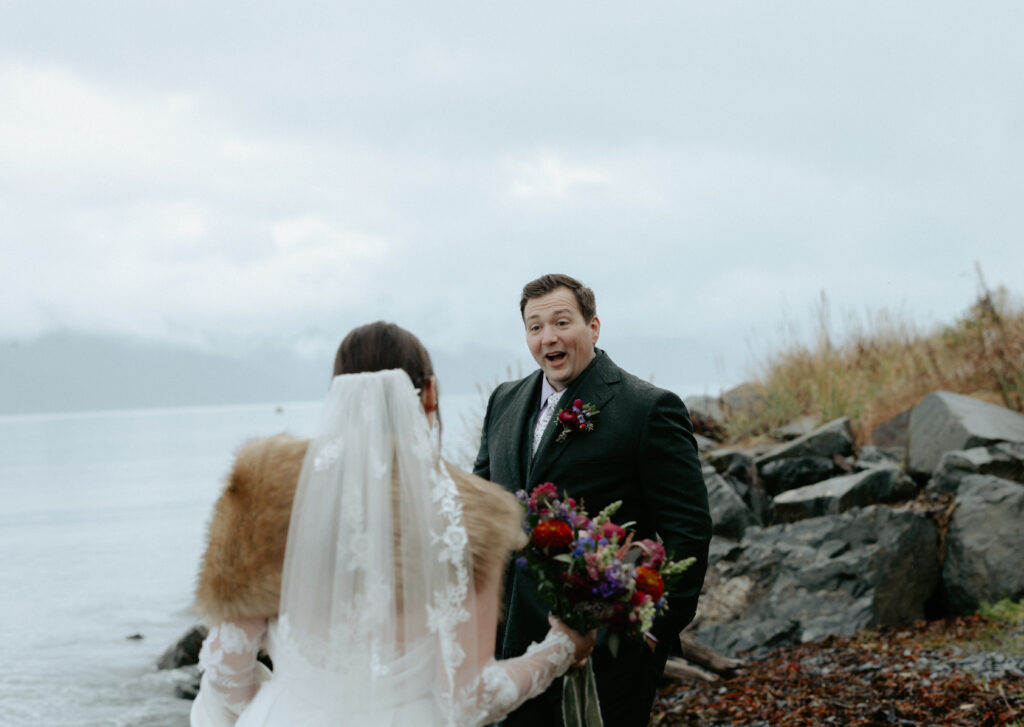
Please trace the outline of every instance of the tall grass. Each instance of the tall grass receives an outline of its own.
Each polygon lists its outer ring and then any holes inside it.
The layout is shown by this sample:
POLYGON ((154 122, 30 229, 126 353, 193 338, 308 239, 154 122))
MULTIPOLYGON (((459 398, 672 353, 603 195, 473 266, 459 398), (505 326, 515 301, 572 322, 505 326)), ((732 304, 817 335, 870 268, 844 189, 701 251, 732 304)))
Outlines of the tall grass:
POLYGON ((731 440, 737 441, 759 436, 802 415, 813 414, 825 421, 844 415, 851 419, 858 442, 866 441, 873 427, 916 403, 929 392, 940 389, 976 396, 1024 413, 1024 310, 1011 306, 1006 289, 989 290, 979 272, 979 295, 969 309, 954 323, 929 332, 921 332, 910 322, 882 312, 840 339, 831 327, 828 300, 823 294, 818 306, 818 327, 813 344, 792 343, 763 362, 755 382, 762 396, 759 401, 744 411, 731 411, 726 424, 731 440))

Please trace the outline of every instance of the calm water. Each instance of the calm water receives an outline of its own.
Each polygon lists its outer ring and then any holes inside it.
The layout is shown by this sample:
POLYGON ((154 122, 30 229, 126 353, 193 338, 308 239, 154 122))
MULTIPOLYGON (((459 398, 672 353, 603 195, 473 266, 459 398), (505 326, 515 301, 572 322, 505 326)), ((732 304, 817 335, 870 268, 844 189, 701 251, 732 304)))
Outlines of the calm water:
MULTIPOLYGON (((307 437, 317 429, 319 403, 286 404, 280 412, 272 405, 0 417, 0 706, 0 724, 15 726, 96 725, 185 727, 190 703, 173 697, 175 684, 186 677, 180 672, 157 672, 154 661, 197 619, 188 611, 207 519, 234 451, 246 438, 284 431, 307 437), (141 633, 141 641, 126 638, 141 633)), ((469 421, 482 407, 476 395, 443 398, 446 456, 464 464, 472 449, 469 421)))

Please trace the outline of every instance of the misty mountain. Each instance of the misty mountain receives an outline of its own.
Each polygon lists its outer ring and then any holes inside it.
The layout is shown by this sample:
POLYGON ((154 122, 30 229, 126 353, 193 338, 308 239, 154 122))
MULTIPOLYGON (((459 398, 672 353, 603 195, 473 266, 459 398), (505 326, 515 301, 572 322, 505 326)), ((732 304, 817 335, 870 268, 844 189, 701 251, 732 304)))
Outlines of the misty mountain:
MULTIPOLYGON (((329 386, 333 355, 319 361, 284 348, 266 347, 234 355, 119 337, 60 332, 25 341, 13 340, 0 342, 0 414, 298 401, 319 400, 329 386)), ((525 366, 520 355, 498 350, 481 350, 455 355, 440 351, 431 352, 444 393, 473 393, 477 384, 491 386, 509 370, 514 374, 525 366)))

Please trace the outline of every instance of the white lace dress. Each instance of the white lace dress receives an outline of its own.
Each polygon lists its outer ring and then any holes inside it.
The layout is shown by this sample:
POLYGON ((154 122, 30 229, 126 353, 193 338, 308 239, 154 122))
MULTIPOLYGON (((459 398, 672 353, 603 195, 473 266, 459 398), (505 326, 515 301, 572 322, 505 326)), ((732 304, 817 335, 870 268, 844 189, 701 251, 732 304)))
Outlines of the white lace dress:
MULTIPOLYGON (((517 659, 495 662, 493 657, 503 557, 474 574, 461 494, 439 457, 419 395, 404 370, 341 375, 334 379, 324 407, 322 433, 311 442, 296 486, 282 572, 278 619, 214 623, 201 652, 202 686, 191 713, 193 727, 269 727, 303 725, 470 727, 496 721, 542 691, 569 668, 576 653, 570 637, 556 624, 545 640, 517 659), (273 676, 255 660, 263 643, 275 664, 273 676)), ((522 517, 519 507, 507 493, 500 493, 512 510, 501 514, 480 503, 482 542, 503 556, 514 547, 500 532, 520 534, 512 512, 522 517)))
MULTIPOLYGON (((338 677, 324 673, 322 681, 306 677, 301 684, 288 679, 286 670, 275 676, 257 660, 258 651, 264 642, 272 660, 281 644, 278 621, 251 620, 220 623, 211 629, 201 650, 200 663, 204 671, 200 692, 192 707, 191 720, 192 727, 261 727, 275 725, 320 725, 319 715, 331 713, 330 703, 346 685, 336 683, 338 677)), ((527 700, 540 694, 556 679, 569 669, 574 659, 574 646, 566 635, 552 630, 541 644, 535 644, 521 657, 499 661, 492 659, 482 668, 476 680, 474 693, 464 700, 457 724, 461 727, 488 724, 500 720, 527 700)), ((450 724, 431 696, 426 694, 407 694, 394 709, 383 715, 369 698, 363 701, 364 711, 353 711, 345 724, 365 726, 370 718, 374 727, 413 725, 421 727, 439 727, 450 724)), ((399 692, 404 685, 397 682, 389 687, 399 692)), ((432 663, 421 663, 418 669, 432 669, 432 663)), ((411 678, 410 683, 423 685, 425 680, 411 678)), ((414 652, 406 658, 416 659, 414 652)))

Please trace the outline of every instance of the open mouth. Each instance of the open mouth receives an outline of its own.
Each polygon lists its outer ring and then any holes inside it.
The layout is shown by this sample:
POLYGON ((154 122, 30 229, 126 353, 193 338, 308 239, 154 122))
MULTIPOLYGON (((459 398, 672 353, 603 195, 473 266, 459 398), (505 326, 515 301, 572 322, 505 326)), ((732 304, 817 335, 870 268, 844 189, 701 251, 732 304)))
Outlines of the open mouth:
POLYGON ((545 357, 548 361, 554 364, 558 364, 565 360, 567 354, 564 352, 557 352, 555 353, 547 354, 545 357))

